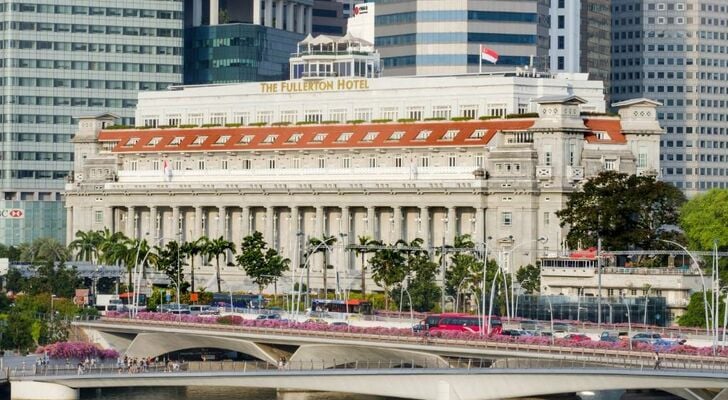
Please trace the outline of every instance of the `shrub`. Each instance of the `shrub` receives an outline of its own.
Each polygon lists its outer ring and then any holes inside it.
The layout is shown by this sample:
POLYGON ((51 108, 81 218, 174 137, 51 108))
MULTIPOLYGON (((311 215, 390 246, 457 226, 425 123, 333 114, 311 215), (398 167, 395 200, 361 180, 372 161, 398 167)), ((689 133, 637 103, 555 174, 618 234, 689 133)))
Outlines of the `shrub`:
POLYGON ((429 118, 425 118, 424 121, 445 121, 446 119, 447 118, 439 117, 427 117, 429 118))
POLYGON ((295 123, 297 124, 295 125, 310 125, 317 124, 317 122, 313 121, 299 121, 295 123))
POLYGON ((360 124, 366 122, 365 120, 361 119, 357 119, 353 120, 347 120, 346 123, 349 124, 360 124))
POLYGON ((183 124, 178 126, 180 127, 178 128, 196 128, 199 126, 195 124, 183 124))
POLYGON ((265 122, 256 122, 248 124, 249 126, 258 127, 266 126, 268 124, 265 122))
POLYGON ((275 122, 270 125, 272 126, 287 126, 291 124, 290 122, 286 121, 278 121, 280 122, 275 122))
POLYGON ((220 124, 208 123, 210 124, 205 124, 201 125, 202 128, 219 127, 223 126, 220 124))
POLYGON ((495 116, 489 115, 491 116, 481 116, 480 115, 479 120, 488 120, 501 118, 499 116, 495 116))
POLYGON ((161 125, 157 128, 163 129, 167 129, 174 128, 178 127, 175 125, 161 125))
POLYGON ((340 124, 340 121, 336 120, 323 120, 325 121, 321 121, 321 124, 329 125, 332 124, 340 124))
POLYGON ((49 358, 54 359, 64 359, 68 358, 73 359, 80 359, 96 357, 102 359, 112 359, 118 357, 119 353, 113 349, 102 349, 93 344, 85 342, 57 342, 52 344, 38 347, 35 352, 37 354, 42 354, 47 353, 49 358))
POLYGON ((449 120, 454 121, 468 121, 472 119, 473 118, 462 116, 458 116, 460 117, 453 117, 449 120))
POLYGON ((127 125, 123 125, 119 124, 121 125, 111 125, 104 128, 106 130, 114 130, 129 129, 133 129, 134 127, 135 126, 127 125))
POLYGON ((370 122, 375 123, 387 123, 392 122, 392 119, 374 119, 370 122))
POLYGON ((540 114, 536 113, 518 113, 514 114, 510 114, 506 115, 506 119, 528 118, 538 118, 540 114))
POLYGON ((244 124, 240 123, 226 123, 225 126, 226 127, 234 128, 235 127, 240 127, 244 124))
POLYGON ((410 123, 415 122, 418 120, 411 118, 401 118, 397 120, 397 122, 402 123, 410 123))

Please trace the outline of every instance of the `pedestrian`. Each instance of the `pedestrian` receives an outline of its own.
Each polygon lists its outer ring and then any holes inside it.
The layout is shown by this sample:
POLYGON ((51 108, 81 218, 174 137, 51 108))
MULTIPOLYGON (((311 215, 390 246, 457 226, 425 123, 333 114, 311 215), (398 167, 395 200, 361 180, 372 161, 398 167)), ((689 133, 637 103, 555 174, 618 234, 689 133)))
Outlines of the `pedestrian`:
POLYGON ((83 375, 84 373, 84 366, 82 362, 79 362, 77 366, 77 375, 83 375))
POLYGON ((655 351, 654 356, 654 370, 658 370, 661 368, 660 363, 661 365, 661 361, 660 356, 658 351, 655 351))

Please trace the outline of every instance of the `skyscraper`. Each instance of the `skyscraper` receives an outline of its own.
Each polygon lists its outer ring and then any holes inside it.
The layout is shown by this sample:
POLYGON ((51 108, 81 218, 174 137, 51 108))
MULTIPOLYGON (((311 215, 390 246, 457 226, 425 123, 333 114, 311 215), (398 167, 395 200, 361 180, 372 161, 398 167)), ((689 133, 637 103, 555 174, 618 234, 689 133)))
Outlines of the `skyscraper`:
POLYGON ((611 74, 611 13, 610 0, 555 0, 551 2, 550 19, 550 71, 555 73, 560 72, 577 72, 588 73, 590 78, 603 81, 607 90, 609 90, 611 74))
POLYGON ((725 44, 728 37, 728 4, 722 1, 674 0, 658 1, 614 0, 612 7, 613 19, 613 40, 612 55, 613 71, 612 100, 617 101, 641 96, 657 100, 663 104, 658 110, 658 118, 667 132, 661 142, 661 179, 674 184, 689 196, 711 188, 725 188, 728 184, 726 164, 728 160, 728 115, 725 111, 728 88, 725 71, 728 64, 728 55, 725 44))
POLYGON ((511 70, 531 64, 542 72, 548 68, 549 46, 549 2, 542 0, 518 1, 455 0, 441 1, 419 0, 389 0, 376 3, 375 44, 382 56, 385 76, 465 73, 478 71, 481 44, 496 51, 500 56, 496 65, 484 64, 484 71, 511 70))
POLYGON ((60 195, 67 181, 73 180, 73 148, 70 142, 80 116, 111 112, 119 116, 123 124, 133 124, 137 93, 141 90, 160 90, 182 81, 182 40, 183 2, 174 0, 127 0, 123 2, 107 0, 29 0, 24 2, 3 2, 0 6, 0 43, 2 47, 0 68, 3 90, 0 143, 2 147, 0 154, 0 209, 19 209, 23 218, 0 218, 0 243, 11 245, 29 241, 37 237, 49 236, 65 242, 65 219, 60 195))

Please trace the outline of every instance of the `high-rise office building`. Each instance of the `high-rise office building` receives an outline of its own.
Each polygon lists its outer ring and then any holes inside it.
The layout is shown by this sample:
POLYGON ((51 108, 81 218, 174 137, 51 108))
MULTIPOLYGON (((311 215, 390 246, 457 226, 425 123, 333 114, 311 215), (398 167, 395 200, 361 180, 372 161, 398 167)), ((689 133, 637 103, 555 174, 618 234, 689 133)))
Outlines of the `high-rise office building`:
POLYGON ((728 91, 725 72, 728 65, 728 55, 725 44, 728 37, 728 3, 723 1, 673 0, 648 1, 614 0, 612 5, 613 19, 613 45, 612 50, 613 74, 611 95, 614 101, 641 96, 657 100, 663 104, 658 110, 658 117, 666 132, 661 141, 661 179, 674 184, 689 196, 713 188, 724 188, 728 186, 728 139, 728 117, 725 98, 728 91))
POLYGON ((549 66, 549 2, 544 0, 515 1, 493 0, 454 0, 442 1, 420 0, 388 0, 376 2, 375 43, 382 56, 385 76, 443 74, 477 72, 479 68, 480 44, 494 50, 500 55, 497 64, 484 63, 483 71, 513 70, 517 67, 532 65, 543 72, 549 66))
POLYGON ((345 16, 342 3, 335 0, 315 0, 312 15, 312 34, 317 35, 321 34, 342 36, 346 33, 347 23, 347 17, 345 16))
POLYGON ((104 111, 119 115, 121 123, 133 125, 138 90, 162 90, 182 81, 182 24, 183 2, 171 0, 127 0, 123 2, 107 0, 28 0, 23 2, 1 2, 0 7, 0 47, 0 68, 3 90, 1 119, 0 154, 0 210, 15 209, 14 218, 0 211, 0 243, 13 245, 46 235, 65 242, 65 220, 61 194, 73 168, 73 148, 70 142, 79 118, 104 111))
POLYGON ((588 73, 590 79, 600 80, 604 82, 606 90, 609 90, 611 74, 611 13, 610 0, 555 0, 551 2, 550 19, 550 71, 554 73, 563 72, 579 72, 588 73))
POLYGON ((288 60, 291 54, 296 52, 296 44, 312 31, 314 16, 314 0, 185 0, 185 70, 184 83, 191 84, 230 83, 287 79, 289 75, 288 60))

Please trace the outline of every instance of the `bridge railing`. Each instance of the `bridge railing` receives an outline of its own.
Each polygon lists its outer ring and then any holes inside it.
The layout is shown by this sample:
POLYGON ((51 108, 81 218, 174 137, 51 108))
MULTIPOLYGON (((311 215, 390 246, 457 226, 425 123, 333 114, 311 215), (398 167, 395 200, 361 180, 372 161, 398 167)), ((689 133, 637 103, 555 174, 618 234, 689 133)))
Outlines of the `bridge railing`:
MULTIPOLYGON (((612 364, 627 359, 647 365, 654 363, 654 354, 650 351, 635 351, 627 349, 571 347, 555 345, 531 344, 520 342, 505 342, 486 340, 474 340, 454 339, 412 335, 404 336, 353 332, 292 329, 281 327, 270 327, 193 323, 145 320, 142 325, 164 327, 189 328, 214 332, 229 332, 253 334, 267 336, 283 336, 291 338, 312 337, 352 341, 368 341, 376 343, 396 343, 432 347, 445 346, 449 347, 517 352, 526 352, 533 356, 546 356, 552 358, 559 358, 585 360, 595 357, 604 362, 612 364)), ((660 355, 663 365, 670 363, 675 366, 684 366, 693 368, 723 370, 728 366, 728 358, 704 355, 671 354, 665 353, 660 355)), ((106 318, 100 322, 104 324, 117 323, 132 325, 140 323, 123 318, 106 318)))
POLYGON ((293 371, 299 372, 312 371, 329 371, 333 373, 344 370, 357 371, 408 369, 421 371, 428 370, 457 370, 464 374, 486 370, 568 370, 592 368, 615 370, 660 370, 669 371, 686 370, 716 373, 728 373, 727 364, 717 365, 707 363, 665 362, 655 365, 654 361, 624 358, 611 360, 607 365, 602 357, 589 357, 582 360, 557 359, 553 360, 523 359, 502 359, 494 361, 490 359, 478 358, 454 358, 447 361, 427 359, 340 360, 334 359, 281 361, 277 365, 263 361, 237 361, 225 360, 221 361, 153 362, 147 364, 135 363, 129 365, 109 364, 101 364, 86 368, 75 367, 67 365, 35 366, 31 368, 22 368, 6 369, 4 372, 9 379, 27 377, 50 376, 124 375, 147 374, 244 373, 261 373, 293 371))

